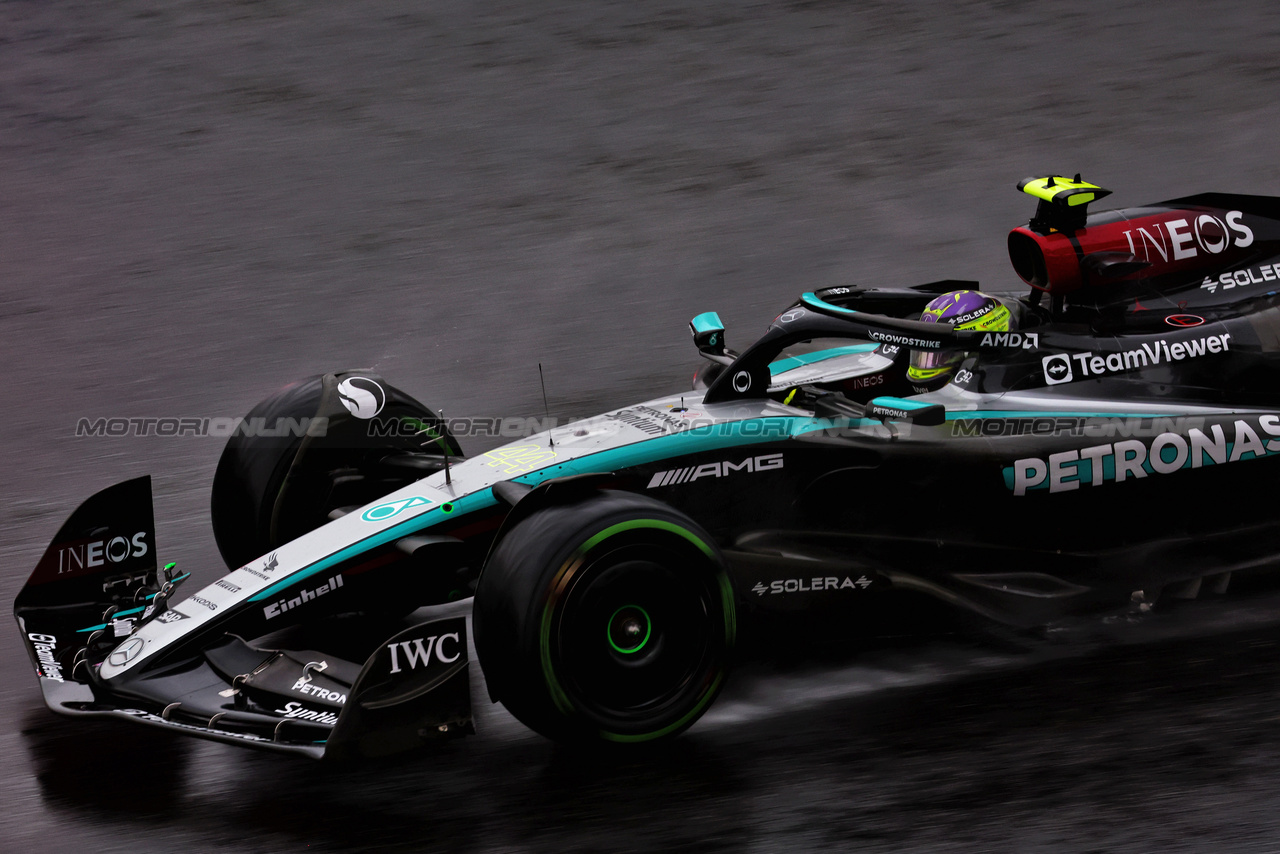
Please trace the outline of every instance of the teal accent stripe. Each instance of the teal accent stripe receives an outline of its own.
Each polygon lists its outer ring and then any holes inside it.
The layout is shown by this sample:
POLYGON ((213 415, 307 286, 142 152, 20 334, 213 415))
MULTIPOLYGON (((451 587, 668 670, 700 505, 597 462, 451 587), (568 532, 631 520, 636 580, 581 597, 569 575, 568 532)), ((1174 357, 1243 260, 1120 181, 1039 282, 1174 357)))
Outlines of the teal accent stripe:
POLYGON ((514 482, 536 485, 553 478, 580 473, 616 471, 681 456, 772 441, 784 441, 805 434, 831 429, 846 429, 850 426, 879 425, 879 421, 871 419, 854 419, 849 422, 798 416, 776 416, 709 425, 604 451, 514 478, 514 482))
POLYGON ((801 301, 806 304, 815 308, 849 314, 857 314, 858 312, 854 310, 834 305, 823 300, 818 297, 812 292, 807 292, 801 295, 801 301))
POLYGON ((880 345, 872 344, 860 344, 826 349, 790 357, 773 362, 769 365, 771 374, 776 375, 799 367, 844 355, 868 352, 875 350, 880 345))
POLYGON ((917 401, 889 396, 875 397, 870 401, 870 405, 875 406, 882 406, 896 409, 911 410, 916 410, 923 409, 939 404, 917 401))
MULTIPOLYGON (((249 602, 258 602, 275 596, 297 583, 358 555, 442 522, 446 514, 440 505, 413 518, 350 545, 271 585, 267 588, 248 598, 249 602)), ((460 511, 464 514, 489 507, 498 503, 490 488, 484 489, 451 502, 451 514, 460 511)))
POLYGON ((1136 413, 1057 411, 1003 410, 975 410, 948 412, 947 421, 1004 418, 1080 417, 1085 418, 1169 418, 1188 417, 1190 413, 1136 413))
MULTIPOLYGON (((666 436, 656 437, 618 448, 609 449, 513 478, 513 482, 535 486, 550 479, 573 474, 615 471, 684 455, 773 441, 780 441, 824 430, 876 425, 881 422, 870 419, 833 420, 799 416, 777 416, 709 425, 666 436)), ((444 521, 444 511, 439 507, 434 507, 420 515, 348 546, 296 572, 252 596, 247 601, 258 602, 275 596, 299 582, 370 550, 426 529, 444 521)), ((499 504, 489 487, 451 502, 454 514, 475 512, 499 504)))
MULTIPOLYGON (((113 616, 113 620, 135 613, 144 611, 146 606, 140 606, 134 608, 116 612, 113 616)), ((106 622, 98 625, 76 630, 78 633, 82 633, 96 631, 107 627, 106 622)), ((186 573, 174 579, 174 584, 179 583, 189 577, 190 573, 186 573)), ((151 601, 156 594, 151 594, 145 597, 145 601, 151 601)))

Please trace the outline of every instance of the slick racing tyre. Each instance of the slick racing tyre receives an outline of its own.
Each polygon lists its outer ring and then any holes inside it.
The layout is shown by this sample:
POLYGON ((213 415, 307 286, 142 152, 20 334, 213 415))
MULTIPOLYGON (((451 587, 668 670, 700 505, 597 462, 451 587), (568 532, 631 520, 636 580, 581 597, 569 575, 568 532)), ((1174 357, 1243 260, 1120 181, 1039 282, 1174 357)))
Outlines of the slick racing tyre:
POLYGON ((320 375, 287 386, 254 407, 228 441, 217 466, 211 496, 212 521, 217 544, 227 566, 234 569, 327 522, 334 510, 361 506, 442 468, 446 446, 451 457, 461 457, 460 447, 436 415, 419 402, 368 371, 320 375))
POLYGON ((560 742, 642 742, 673 737, 697 721, 721 689, 736 630, 734 596, 722 559, 709 536, 689 518, 656 500, 623 492, 603 491, 571 503, 544 507, 517 524, 496 546, 482 572, 474 601, 475 645, 492 696, 529 728, 560 742))

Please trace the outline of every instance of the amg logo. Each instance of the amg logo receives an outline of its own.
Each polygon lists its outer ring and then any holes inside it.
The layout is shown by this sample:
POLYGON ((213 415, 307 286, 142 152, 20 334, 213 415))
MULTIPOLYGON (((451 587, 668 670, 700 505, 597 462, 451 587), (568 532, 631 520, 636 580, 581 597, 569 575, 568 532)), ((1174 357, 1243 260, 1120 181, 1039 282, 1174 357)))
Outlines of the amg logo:
POLYGON ((398 673, 402 671, 399 652, 403 652, 405 669, 412 670, 428 665, 434 651, 436 659, 445 664, 450 664, 458 660, 462 652, 455 647, 452 657, 446 657, 443 648, 445 640, 452 639, 455 645, 462 643, 459 633, 454 632, 426 638, 416 638, 410 641, 392 643, 387 646, 391 659, 390 673, 398 673))
POLYGON ((330 578, 327 583, 311 590, 304 589, 300 591, 298 596, 288 599, 282 599, 265 607, 264 612, 265 619, 271 619, 287 611, 343 586, 343 575, 339 574, 330 578))
POLYGON ((698 466, 660 472, 654 474, 646 488, 653 488, 691 482, 703 477, 724 477, 734 472, 755 472, 782 469, 784 462, 782 453, 776 453, 747 458, 738 463, 728 462, 709 463, 698 466))

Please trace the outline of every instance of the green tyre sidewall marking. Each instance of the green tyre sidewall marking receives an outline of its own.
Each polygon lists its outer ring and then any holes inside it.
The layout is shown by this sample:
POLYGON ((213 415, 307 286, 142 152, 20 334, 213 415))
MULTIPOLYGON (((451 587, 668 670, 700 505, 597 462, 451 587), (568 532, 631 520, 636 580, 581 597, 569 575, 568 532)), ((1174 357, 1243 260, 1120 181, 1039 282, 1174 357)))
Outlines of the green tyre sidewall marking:
MULTIPOLYGON (((656 529, 677 535, 692 544, 717 566, 716 554, 713 548, 692 532, 677 524, 657 519, 638 519, 615 524, 597 533, 576 549, 564 562, 553 580, 558 583, 568 569, 583 559, 595 547, 615 535, 637 529, 656 529)), ((564 715, 569 716, 575 713, 573 704, 557 678, 551 658, 551 636, 554 602, 549 600, 542 613, 539 637, 540 659, 545 683, 556 707, 564 715)), ((694 707, 677 721, 653 732, 634 735, 627 735, 600 730, 598 735, 606 740, 619 743, 636 743, 656 739, 677 730, 699 715, 711 701, 724 678, 724 670, 720 668, 694 707)), ((732 646, 736 638, 736 616, 732 586, 725 572, 717 571, 716 576, 720 589, 725 625, 725 648, 732 646)))
POLYGON ((657 731, 636 735, 624 735, 600 730, 600 736, 606 740, 618 743, 637 743, 657 739, 679 729, 700 715, 716 694, 720 684, 723 680, 724 672, 720 669, 712 681, 708 689, 704 691, 695 707, 677 721, 657 731))

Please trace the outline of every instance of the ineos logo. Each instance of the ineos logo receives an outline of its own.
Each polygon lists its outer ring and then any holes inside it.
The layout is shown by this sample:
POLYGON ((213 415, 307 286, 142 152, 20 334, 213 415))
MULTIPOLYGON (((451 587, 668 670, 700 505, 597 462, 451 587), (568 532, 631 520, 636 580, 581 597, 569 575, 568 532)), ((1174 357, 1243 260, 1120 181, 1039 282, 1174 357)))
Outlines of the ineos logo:
POLYGON ((58 550, 58 573, 74 572, 81 569, 102 566, 105 562, 120 563, 131 557, 142 557, 148 553, 149 548, 145 540, 149 532, 143 531, 134 534, 130 537, 120 536, 64 547, 58 550))
POLYGON ((1196 257, 1200 251, 1213 255, 1220 254, 1232 246, 1244 248, 1253 244, 1255 236, 1251 228, 1242 222, 1243 212, 1233 209, 1221 217, 1207 213, 1201 213, 1193 219, 1183 218, 1151 223, 1149 227, 1140 227, 1124 231, 1131 253, 1154 264, 1153 254, 1159 257, 1160 262, 1178 261, 1196 257))
POLYGON ((1197 315, 1185 314, 1168 315, 1165 319, 1165 323, 1171 326, 1178 327, 1193 327, 1201 325, 1205 322, 1205 319, 1197 315))
POLYGON ((751 388, 752 382, 751 375, 745 370, 740 370, 733 378, 733 388, 739 393, 745 393, 751 388))
POLYGON ((130 543, 125 537, 117 536, 108 542, 105 549, 106 556, 109 561, 115 563, 122 561, 129 556, 131 549, 130 543))

